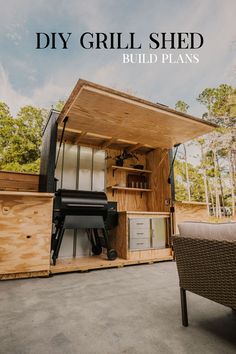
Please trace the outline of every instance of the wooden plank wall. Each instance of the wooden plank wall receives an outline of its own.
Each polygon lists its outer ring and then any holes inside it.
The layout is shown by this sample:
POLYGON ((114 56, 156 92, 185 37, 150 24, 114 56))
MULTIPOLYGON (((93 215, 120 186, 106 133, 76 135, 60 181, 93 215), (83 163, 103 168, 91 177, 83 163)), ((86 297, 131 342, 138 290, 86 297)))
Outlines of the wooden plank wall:
POLYGON ((126 213, 119 213, 119 222, 118 226, 114 229, 110 231, 110 241, 113 249, 114 248, 117 252, 119 257, 126 259, 127 259, 128 255, 128 219, 126 213))
MULTIPOLYGON (((148 193, 142 193, 142 198, 140 192, 132 191, 115 191, 113 196, 111 190, 107 189, 108 200, 118 201, 118 211, 132 210, 133 211, 147 211, 147 203, 148 193)), ((122 171, 116 170, 113 178, 113 172, 110 167, 115 164, 114 157, 122 153, 122 151, 116 150, 106 149, 107 155, 113 158, 107 159, 107 166, 106 185, 107 187, 118 183, 122 183, 126 185, 126 180, 128 173, 122 171)), ((131 159, 125 160, 124 165, 126 168, 132 164, 143 164, 146 169, 146 159, 145 155, 137 154, 139 160, 131 159)), ((148 176, 149 180, 150 178, 149 174, 148 176)))
POLYGON ((169 158, 167 149, 156 149, 147 154, 146 162, 146 168, 152 171, 150 182, 150 187, 152 190, 152 192, 148 194, 147 207, 147 211, 165 212, 169 212, 170 208, 168 204, 166 206, 166 201, 170 201, 171 195, 171 188, 167 181, 168 181, 169 171, 169 158))
POLYGON ((178 228, 177 225, 182 222, 187 221, 201 221, 206 222, 210 220, 207 211, 207 206, 206 204, 196 203, 193 204, 189 203, 184 203, 175 201, 175 214, 176 232, 178 232, 178 228))
POLYGON ((13 191, 38 191, 39 189, 39 175, 33 174, 24 173, 16 172, 0 171, 0 190, 13 191))

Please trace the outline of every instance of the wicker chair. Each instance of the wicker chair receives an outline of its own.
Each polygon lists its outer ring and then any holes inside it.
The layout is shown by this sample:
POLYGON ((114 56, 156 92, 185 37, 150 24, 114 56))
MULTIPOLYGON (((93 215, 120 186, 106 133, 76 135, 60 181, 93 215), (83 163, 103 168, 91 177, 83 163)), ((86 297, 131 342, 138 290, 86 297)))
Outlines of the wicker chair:
POLYGON ((192 222, 186 222, 178 225, 180 233, 180 235, 173 236, 173 244, 179 277, 181 303, 182 317, 182 322, 183 326, 188 326, 186 291, 187 290, 199 295, 236 310, 236 223, 225 223, 219 224, 192 222))

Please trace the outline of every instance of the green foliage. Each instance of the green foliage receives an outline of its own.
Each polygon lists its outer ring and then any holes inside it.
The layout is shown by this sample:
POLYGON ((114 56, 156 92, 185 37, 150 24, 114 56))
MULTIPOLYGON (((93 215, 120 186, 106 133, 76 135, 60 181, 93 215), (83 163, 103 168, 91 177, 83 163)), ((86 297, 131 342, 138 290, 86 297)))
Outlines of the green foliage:
MULTIPOLYGON (((204 183, 200 167, 198 166, 194 166, 190 163, 188 163, 188 169, 190 184, 191 200, 194 201, 198 201, 200 202, 205 201, 204 183)), ((186 180, 186 170, 185 163, 186 162, 177 160, 176 159, 174 168, 175 182, 175 196, 176 200, 182 201, 183 200, 188 200, 188 196, 186 186, 187 181, 186 180)))
POLYGON ((39 172, 39 164, 41 140, 41 134, 44 117, 44 112, 40 109, 30 106, 26 106, 21 108, 16 118, 11 118, 7 105, 1 104, 0 109, 1 128, 0 137, 0 169, 5 170, 11 170, 25 172, 39 172))
MULTIPOLYGON (((221 207, 230 206, 232 213, 235 213, 236 190, 235 169, 233 161, 230 157, 236 149, 236 89, 226 84, 222 84, 215 88, 207 88, 201 92, 197 99, 206 108, 206 112, 203 114, 202 118, 218 125, 218 127, 211 133, 200 138, 197 141, 200 146, 201 156, 201 163, 199 167, 193 167, 188 163, 185 155, 185 161, 180 160, 175 168, 176 172, 176 198, 182 200, 187 198, 187 186, 190 186, 191 200, 202 201, 207 200, 213 204, 216 217, 221 216, 221 207), (187 184, 187 176, 189 180, 187 184)), ((184 102, 178 101, 175 108, 184 112, 184 102)))
POLYGON ((189 105, 185 102, 180 100, 178 100, 175 105, 175 109, 178 111, 182 112, 183 113, 187 113, 188 109, 189 109, 189 105))
MULTIPOLYGON (((9 108, 5 103, 0 102, 0 170, 21 172, 38 173, 40 164, 40 158, 41 138, 42 128, 48 116, 48 110, 44 109, 40 109, 32 106, 28 106, 22 107, 15 118, 11 116, 9 108)), ((64 107, 64 101, 60 100, 55 104, 55 109, 60 110, 64 107)))
POLYGON ((41 136, 42 128, 48 116, 48 111, 45 109, 40 109, 30 106, 22 107, 15 119, 11 116, 9 108, 5 103, 0 102, 0 170, 37 173, 39 172, 40 158, 41 136))
POLYGON ((10 113, 9 107, 6 104, 2 102, 0 102, 0 152, 2 156, 2 153, 6 148, 13 133, 14 129, 14 121, 10 113))
POLYGON ((187 200, 188 198, 185 181, 185 169, 184 162, 182 162, 176 159, 175 162, 174 167, 175 185, 175 199, 179 201, 187 200))
POLYGON ((234 94, 230 96, 229 100, 230 112, 230 116, 235 118, 236 116, 236 93, 234 93, 234 94))
POLYGON ((192 200, 200 202, 205 202, 205 194, 203 177, 201 172, 200 167, 194 167, 194 166, 189 164, 189 169, 190 183, 190 187, 192 198, 192 200))
POLYGON ((236 89, 226 84, 222 84, 215 88, 207 88, 199 95, 197 99, 200 103, 206 107, 208 112, 205 113, 203 118, 217 124, 221 126, 232 126, 235 122, 230 113, 231 109, 229 102, 230 97, 236 94, 236 89))
POLYGON ((4 166, 4 170, 7 171, 23 172, 30 173, 39 173, 40 163, 40 159, 38 159, 35 161, 30 163, 22 164, 17 163, 19 162, 14 162, 8 163, 4 166))
POLYGON ((60 111, 62 110, 65 104, 65 101, 63 100, 58 100, 55 105, 54 109, 60 111))

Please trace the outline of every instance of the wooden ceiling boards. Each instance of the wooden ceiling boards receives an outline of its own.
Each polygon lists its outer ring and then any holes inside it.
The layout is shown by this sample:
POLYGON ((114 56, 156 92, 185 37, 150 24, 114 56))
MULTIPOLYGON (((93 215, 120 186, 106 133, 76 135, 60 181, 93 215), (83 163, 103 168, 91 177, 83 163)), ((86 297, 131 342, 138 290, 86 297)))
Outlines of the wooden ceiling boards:
MULTIPOLYGON (((78 132, 79 142, 81 142, 90 136, 97 135, 97 144, 101 146, 106 146, 106 142, 110 147, 121 140, 126 141, 130 144, 138 147, 147 146, 154 149, 159 148, 172 148, 174 145, 188 141, 210 132, 214 129, 214 125, 184 113, 178 112, 168 107, 153 103, 122 92, 118 91, 83 80, 79 80, 71 94, 58 118, 59 128, 63 126, 63 120, 67 115, 68 119, 66 126, 66 130, 74 133, 78 132), (101 137, 99 142, 99 135, 101 137)), ((76 137, 73 141, 76 142, 76 137)))

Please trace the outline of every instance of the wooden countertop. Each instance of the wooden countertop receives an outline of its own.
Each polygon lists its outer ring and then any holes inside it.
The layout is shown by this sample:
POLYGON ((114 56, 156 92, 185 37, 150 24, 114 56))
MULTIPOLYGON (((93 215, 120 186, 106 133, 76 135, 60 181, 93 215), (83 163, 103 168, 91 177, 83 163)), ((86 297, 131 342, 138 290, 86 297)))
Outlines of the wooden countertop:
POLYGON ((169 217, 170 213, 168 212, 156 212, 152 211, 154 212, 146 211, 119 211, 119 213, 133 214, 142 215, 168 215, 169 217))
POLYGON ((18 196, 35 197, 50 197, 50 198, 54 197, 54 194, 52 193, 33 192, 29 192, 15 191, 0 191, 0 197, 1 195, 6 196, 18 196))

